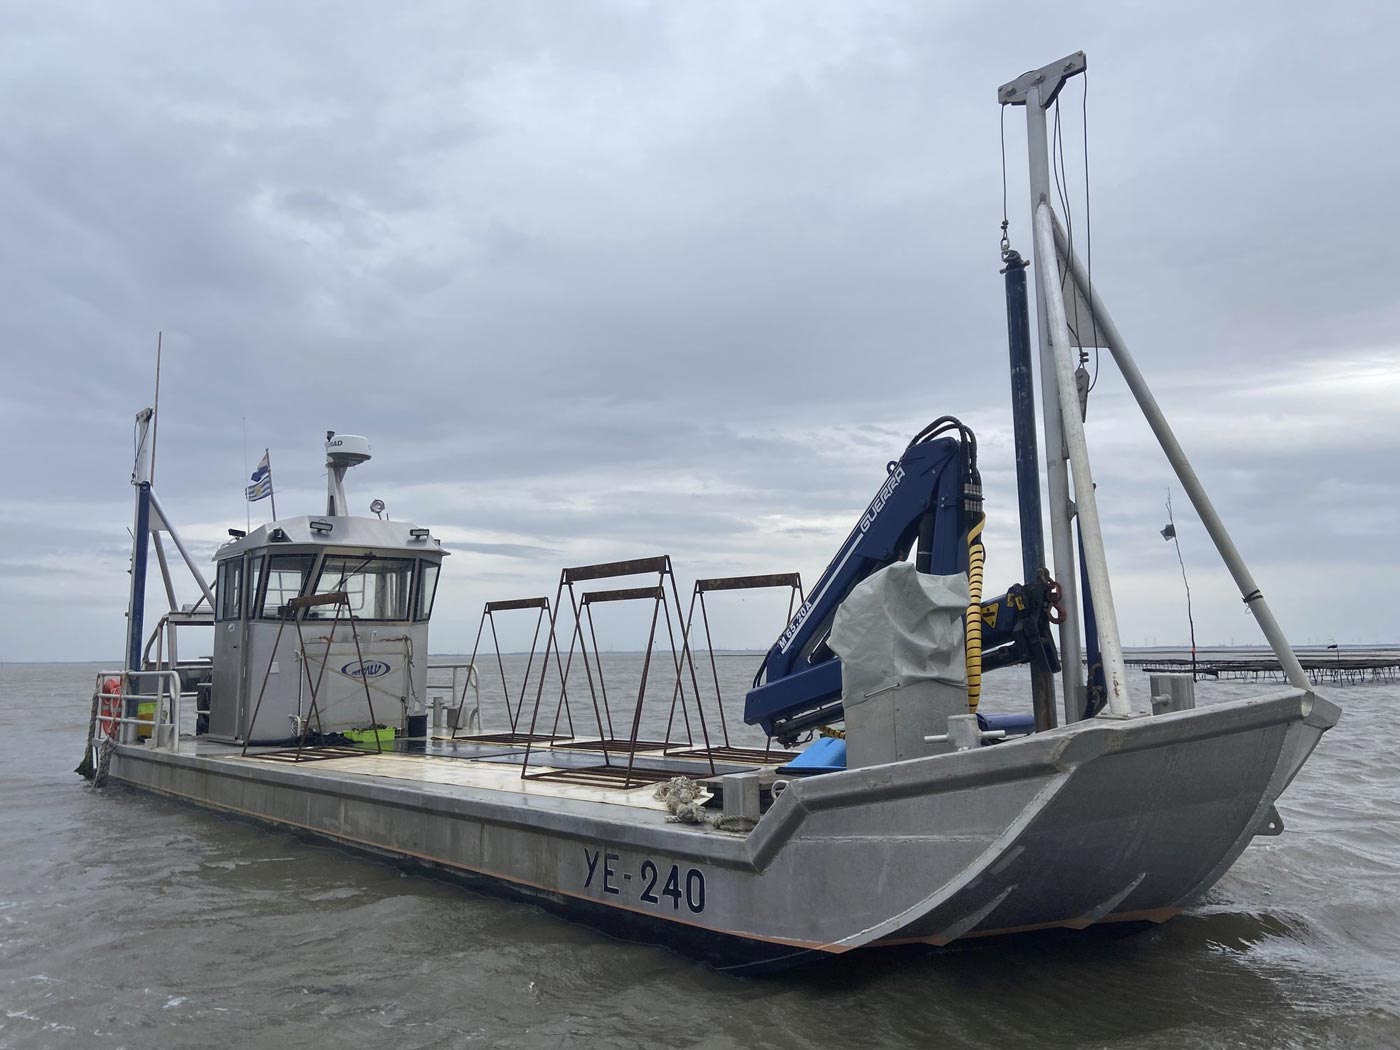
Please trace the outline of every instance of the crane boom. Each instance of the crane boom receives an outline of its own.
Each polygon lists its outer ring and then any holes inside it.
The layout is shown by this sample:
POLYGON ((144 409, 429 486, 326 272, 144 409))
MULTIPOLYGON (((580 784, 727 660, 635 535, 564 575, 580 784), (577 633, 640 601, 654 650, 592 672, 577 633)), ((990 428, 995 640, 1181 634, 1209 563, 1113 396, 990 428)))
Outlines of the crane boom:
MULTIPOLYGON (((914 553, 917 570, 945 576, 968 570, 968 533, 982 517, 982 494, 976 459, 976 441, 971 431, 953 417, 942 417, 915 436, 899 459, 889 463, 883 484, 806 599, 767 654, 745 703, 745 720, 780 740, 789 742, 806 729, 843 718, 841 662, 826 643, 837 610, 855 586, 879 570, 914 553)), ((1047 607, 1048 581, 1031 581, 983 604, 983 639, 992 667, 1024 661, 1057 661, 1048 634, 1040 629, 1047 607)))

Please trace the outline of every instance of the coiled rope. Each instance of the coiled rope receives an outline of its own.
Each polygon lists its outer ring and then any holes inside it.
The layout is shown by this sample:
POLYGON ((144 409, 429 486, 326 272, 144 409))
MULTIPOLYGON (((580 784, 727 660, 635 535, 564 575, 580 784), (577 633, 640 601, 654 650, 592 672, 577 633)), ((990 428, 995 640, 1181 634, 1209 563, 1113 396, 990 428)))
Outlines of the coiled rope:
POLYGON ((717 830, 738 833, 746 833, 756 826, 756 821, 746 817, 736 816, 711 815, 706 812, 704 802, 709 796, 707 789, 701 783, 683 776, 678 776, 657 786, 654 792, 654 797, 665 803, 671 815, 667 817, 668 822, 702 825, 707 825, 717 830))

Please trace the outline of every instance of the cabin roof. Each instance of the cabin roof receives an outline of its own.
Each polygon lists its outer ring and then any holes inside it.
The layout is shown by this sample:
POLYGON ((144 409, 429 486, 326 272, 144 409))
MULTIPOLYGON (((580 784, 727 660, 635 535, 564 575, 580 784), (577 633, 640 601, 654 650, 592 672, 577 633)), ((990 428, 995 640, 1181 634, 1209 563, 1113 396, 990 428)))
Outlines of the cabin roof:
POLYGON ((219 561, 255 550, 312 546, 320 548, 361 548, 390 549, 413 555, 446 556, 451 553, 441 548, 441 541, 429 535, 415 537, 412 532, 425 530, 410 522, 353 516, 315 516, 303 515, 270 522, 260 526, 243 537, 235 537, 221 546, 215 553, 214 560, 219 561), (312 530, 311 522, 329 523, 330 530, 312 530), (285 539, 273 539, 274 530, 280 530, 285 539))

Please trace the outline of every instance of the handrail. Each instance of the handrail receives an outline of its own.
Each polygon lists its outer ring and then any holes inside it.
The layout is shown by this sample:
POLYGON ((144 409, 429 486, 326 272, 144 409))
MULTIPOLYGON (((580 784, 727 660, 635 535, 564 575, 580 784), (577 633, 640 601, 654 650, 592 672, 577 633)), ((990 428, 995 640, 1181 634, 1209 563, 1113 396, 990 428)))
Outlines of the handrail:
MULTIPOLYGON (((170 750, 179 754, 181 685, 178 670, 113 670, 96 672, 96 691, 99 701, 97 720, 99 736, 105 735, 105 727, 113 725, 138 727, 149 724, 154 747, 161 747, 158 727, 169 725, 173 728, 170 750), (141 693, 128 691, 128 680, 134 676, 154 676, 161 684, 155 693, 141 693), (144 718, 125 714, 128 701, 154 701, 156 708, 149 722, 144 718), (117 717, 102 712, 100 700, 118 700, 122 714, 117 717), (120 683, 119 691, 115 693, 104 690, 104 683, 109 679, 117 679, 120 683), (163 701, 168 698, 169 719, 163 718, 163 701)), ((129 736, 123 743, 131 743, 129 736)))
MULTIPOLYGON (((172 611, 162 615, 147 639, 142 654, 143 661, 151 659, 151 651, 164 636, 169 636, 173 638, 173 628, 177 626, 214 626, 214 620, 187 620, 183 622, 172 622, 171 616, 191 616, 195 614, 183 611, 177 612, 172 611)), ((174 650, 173 642, 169 647, 174 650)))
MULTIPOLYGON (((479 721, 480 701, 480 673, 474 662, 465 663, 428 664, 426 669, 429 679, 433 671, 451 671, 451 681, 450 686, 452 699, 457 702, 451 705, 460 710, 465 706, 467 690, 472 690, 474 699, 474 707, 479 721), (466 670, 466 681, 458 689, 459 671, 466 670)), ((430 680, 426 682, 426 689, 443 688, 443 683, 434 684, 430 680)))

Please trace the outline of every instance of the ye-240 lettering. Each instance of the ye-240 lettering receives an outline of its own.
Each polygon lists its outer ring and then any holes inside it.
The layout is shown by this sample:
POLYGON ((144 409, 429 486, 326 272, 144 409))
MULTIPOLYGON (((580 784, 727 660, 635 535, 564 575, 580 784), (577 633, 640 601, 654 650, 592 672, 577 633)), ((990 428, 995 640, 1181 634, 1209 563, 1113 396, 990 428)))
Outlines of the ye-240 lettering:
POLYGON ((704 912, 706 895, 704 871, 697 868, 682 869, 678 864, 659 864, 651 859, 644 859, 635 872, 620 864, 620 854, 602 849, 592 850, 585 847, 586 876, 584 884, 585 890, 599 884, 604 894, 630 897, 634 892, 642 902, 662 908, 668 907, 678 912, 683 904, 691 913, 704 912))

